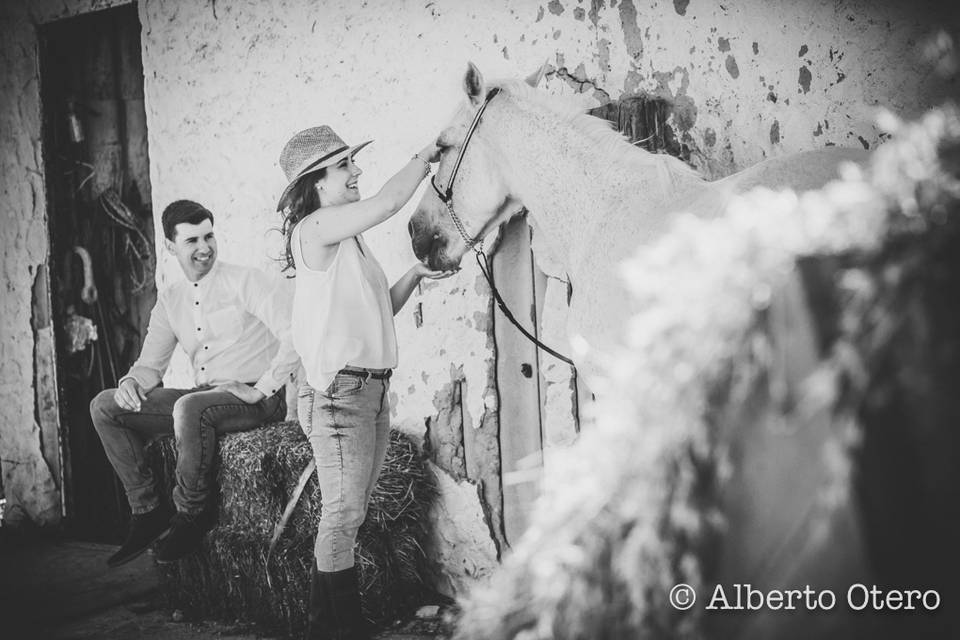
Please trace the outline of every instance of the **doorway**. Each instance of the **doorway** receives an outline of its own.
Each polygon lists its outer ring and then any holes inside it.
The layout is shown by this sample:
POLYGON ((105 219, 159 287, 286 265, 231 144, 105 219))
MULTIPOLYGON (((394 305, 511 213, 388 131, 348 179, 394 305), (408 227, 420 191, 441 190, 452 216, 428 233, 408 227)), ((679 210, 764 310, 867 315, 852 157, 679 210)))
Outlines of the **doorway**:
POLYGON ((66 531, 75 538, 105 542, 118 542, 130 515, 124 492, 106 458, 89 415, 89 402, 103 389, 112 388, 137 357, 155 298, 155 249, 151 200, 139 22, 135 3, 59 21, 39 27, 43 143, 50 249, 50 310, 54 326, 59 404, 59 429, 66 531))

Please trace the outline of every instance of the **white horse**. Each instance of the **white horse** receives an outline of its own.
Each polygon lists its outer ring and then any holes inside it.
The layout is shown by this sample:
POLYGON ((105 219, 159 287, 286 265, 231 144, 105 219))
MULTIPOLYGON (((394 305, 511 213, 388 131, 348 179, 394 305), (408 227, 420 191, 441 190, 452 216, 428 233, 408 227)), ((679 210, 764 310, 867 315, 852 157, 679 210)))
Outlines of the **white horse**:
MULTIPOLYGON (((487 86, 477 68, 471 64, 463 80, 467 99, 438 139, 443 152, 434 185, 448 200, 428 189, 408 225, 415 254, 434 269, 454 269, 473 244, 523 208, 528 210, 535 233, 535 250, 565 271, 572 285, 569 333, 589 345, 591 354, 602 356, 622 350, 626 320, 636 312, 622 283, 621 264, 631 255, 668 234, 680 211, 706 218, 719 217, 733 197, 759 186, 807 191, 837 178, 840 164, 865 162, 863 151, 832 148, 771 159, 716 182, 708 182, 677 159, 631 146, 604 121, 585 115, 580 107, 550 96, 516 80, 487 86)), ((467 637, 512 637, 528 633, 535 637, 626 637, 649 623, 623 611, 651 594, 617 594, 624 581, 588 578, 567 584, 558 578, 562 573, 604 571, 589 565, 603 561, 611 573, 649 570, 649 566, 615 567, 622 538, 598 546, 596 539, 616 530, 617 518, 637 528, 636 505, 618 503, 616 477, 595 495, 579 486, 589 479, 584 475, 570 478, 569 494, 588 521, 571 535, 534 521, 531 528, 538 539, 525 549, 526 570, 514 568, 515 584, 498 583, 503 607, 491 593, 461 634, 467 637), (591 602, 594 617, 620 618, 592 625, 567 619, 564 606, 590 612, 578 599, 591 602), (582 549, 601 549, 592 557, 582 549)), ((818 415, 819 427, 808 426, 785 438, 764 428, 764 411, 730 418, 743 421, 725 429, 726 445, 747 459, 722 499, 730 532, 713 575, 730 580, 760 573, 765 579, 803 579, 793 571, 797 563, 806 563, 815 580, 829 573, 837 558, 798 539, 796 524, 811 512, 822 468, 816 460, 829 430, 829 416, 818 415)), ((581 450, 579 458, 603 456, 581 464, 581 473, 612 474, 608 467, 632 464, 637 436, 617 451, 615 442, 603 451, 581 450)), ((850 527, 850 512, 843 512, 837 535, 827 540, 856 564, 845 576, 861 575, 863 550, 856 525, 850 527)), ((788 366, 795 381, 808 375, 818 361, 816 341, 808 329, 788 366)), ((601 380, 603 357, 590 357, 576 364, 589 383, 601 380)), ((810 318, 801 287, 793 286, 787 301, 810 318)), ((645 525, 654 534, 659 518, 647 513, 645 525)))
MULTIPOLYGON (((677 212, 692 212, 701 216, 715 216, 724 210, 731 197, 756 187, 791 188, 799 192, 817 188, 838 177, 838 166, 847 161, 863 162, 867 155, 861 150, 830 148, 770 159, 719 181, 708 182, 681 161, 669 155, 651 153, 627 143, 607 122, 584 114, 582 106, 557 99, 518 80, 497 84, 503 91, 489 104, 464 156, 454 185, 453 207, 471 238, 482 238, 524 207, 530 212, 538 258, 563 269, 572 284, 569 335, 582 337, 592 350, 601 354, 613 352, 621 341, 624 321, 633 314, 621 287, 620 264, 641 246, 650 244, 668 230, 677 212)), ((409 227, 416 256, 435 269, 457 268, 468 247, 440 199, 429 190, 411 219, 409 227)), ((477 68, 471 64, 464 80, 467 99, 437 140, 444 151, 434 183, 445 189, 467 130, 490 90, 477 68)), ((593 360, 577 363, 581 373, 597 367, 593 360)))

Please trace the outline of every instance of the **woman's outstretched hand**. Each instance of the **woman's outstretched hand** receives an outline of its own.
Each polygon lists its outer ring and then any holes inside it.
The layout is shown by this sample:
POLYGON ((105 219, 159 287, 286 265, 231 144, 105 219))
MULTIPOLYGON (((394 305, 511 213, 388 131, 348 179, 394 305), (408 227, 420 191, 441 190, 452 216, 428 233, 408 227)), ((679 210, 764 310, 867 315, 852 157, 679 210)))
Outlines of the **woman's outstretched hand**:
POLYGON ((450 277, 460 269, 444 271, 430 269, 428 266, 421 262, 417 262, 390 288, 390 295, 394 315, 404 306, 412 292, 417 286, 423 278, 437 280, 450 277))
POLYGON ((439 270, 431 270, 428 266, 421 262, 413 264, 415 265, 410 269, 418 279, 426 278, 436 280, 447 278, 455 274, 460 269, 443 271, 439 270))

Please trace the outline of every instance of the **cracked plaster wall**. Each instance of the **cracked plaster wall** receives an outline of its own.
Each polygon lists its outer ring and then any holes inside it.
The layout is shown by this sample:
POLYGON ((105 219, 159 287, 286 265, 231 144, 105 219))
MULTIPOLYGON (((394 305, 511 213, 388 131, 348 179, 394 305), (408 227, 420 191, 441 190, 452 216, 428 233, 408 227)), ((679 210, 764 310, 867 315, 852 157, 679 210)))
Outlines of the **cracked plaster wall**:
MULTIPOLYGON (((456 0, 369 0, 364 2, 143 0, 139 4, 154 211, 177 198, 196 198, 215 212, 222 259, 277 269, 271 260, 281 250, 274 204, 284 182, 276 160, 283 142, 297 130, 320 123, 330 123, 349 143, 372 137, 376 142, 360 154, 361 190, 369 195, 434 134, 461 98, 461 78, 468 59, 477 63, 488 78, 527 75, 546 60, 553 67, 544 86, 555 94, 586 93, 601 101, 644 92, 666 98, 674 107, 668 123, 690 150, 691 159, 710 175, 723 175, 769 156, 831 144, 876 146, 880 137, 872 122, 877 104, 909 116, 928 106, 951 87, 939 86, 918 60, 919 44, 944 20, 919 2, 744 0, 720 4, 703 0, 548 2, 493 0, 480 5, 456 0)), ((391 386, 395 425, 426 438, 426 421, 455 430, 462 421, 464 447, 474 443, 475 458, 456 451, 457 434, 436 432, 436 438, 454 446, 436 459, 442 494, 434 521, 434 557, 452 590, 492 570, 497 552, 478 489, 496 475, 496 395, 490 380, 494 354, 489 334, 489 300, 477 269, 470 260, 455 278, 425 285, 396 319, 402 360, 391 386), (453 387, 458 387, 462 419, 443 421, 453 387)), ((3 2, 0 53, 0 111, 3 280, 0 374, 0 453, 8 498, 39 522, 51 522, 59 498, 40 450, 31 385, 34 378, 30 302, 33 273, 48 257, 39 139, 39 113, 34 22, 43 22, 120 3, 69 0, 62 2, 3 2)), ((405 227, 411 206, 366 236, 392 281, 413 262, 405 227)), ((180 275, 168 258, 157 269, 160 283, 180 275)), ((176 360, 167 383, 185 380, 185 361, 176 360)))
POLYGON ((768 157, 829 145, 874 148, 882 137, 873 122, 879 105, 905 116, 913 116, 959 90, 956 82, 944 83, 924 60, 925 49, 939 29, 958 32, 957 11, 935 0, 906 3, 889 0, 852 0, 842 1, 740 0, 720 3, 701 0, 647 2, 623 1, 563 2, 556 0, 548 4, 522 42, 503 44, 519 54, 522 47, 548 37, 557 49, 550 61, 568 84, 603 101, 640 93, 664 98, 673 106, 668 123, 690 151, 690 160, 709 176, 721 177, 768 157))

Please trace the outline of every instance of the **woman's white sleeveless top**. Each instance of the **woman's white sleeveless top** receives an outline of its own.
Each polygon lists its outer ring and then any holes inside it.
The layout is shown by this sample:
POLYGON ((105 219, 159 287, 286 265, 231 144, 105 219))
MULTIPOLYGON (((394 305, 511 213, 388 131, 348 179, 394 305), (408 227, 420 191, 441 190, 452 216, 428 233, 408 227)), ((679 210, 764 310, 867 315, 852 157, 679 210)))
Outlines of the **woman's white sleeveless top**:
POLYGON ((339 370, 347 365, 376 369, 395 368, 398 362, 397 345, 388 281, 381 267, 360 235, 340 241, 330 265, 323 271, 309 268, 304 263, 300 242, 300 224, 292 230, 291 249, 297 271, 292 323, 293 344, 301 359, 309 386, 321 391, 327 388, 339 370))

